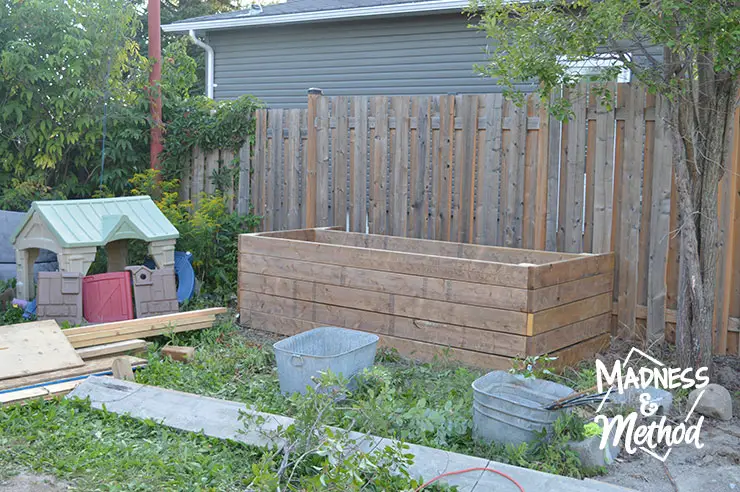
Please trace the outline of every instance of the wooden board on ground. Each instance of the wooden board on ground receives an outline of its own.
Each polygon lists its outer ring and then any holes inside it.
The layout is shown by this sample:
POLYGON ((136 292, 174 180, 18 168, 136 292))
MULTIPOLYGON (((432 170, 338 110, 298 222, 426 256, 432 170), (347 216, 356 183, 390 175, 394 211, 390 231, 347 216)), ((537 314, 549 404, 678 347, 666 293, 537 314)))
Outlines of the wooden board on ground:
MULTIPOLYGON (((22 388, 28 386, 61 380, 72 378, 85 375, 89 375, 110 372, 113 364, 113 360, 119 357, 113 356, 90 361, 79 367, 14 378, 0 381, 0 391, 15 388, 22 388)), ((147 360, 130 356, 122 356, 129 360, 133 368, 147 364, 147 360)))
POLYGON ((0 345, 3 349, 0 359, 0 380, 15 378, 53 371, 83 366, 83 361, 66 338, 55 321, 51 320, 41 321, 4 326, 0 326, 0 345))
POLYGON ((189 361, 193 359, 195 354, 195 347, 174 346, 170 345, 162 348, 161 353, 163 356, 167 356, 176 361, 185 362, 189 361))
POLYGON ((52 383, 48 385, 18 390, 6 393, 0 393, 0 406, 3 406, 20 403, 39 398, 48 399, 65 395, 82 383, 83 379, 69 381, 58 383, 52 383))
POLYGON ((89 360, 110 355, 131 354, 140 353, 146 351, 147 343, 145 340, 137 339, 123 341, 91 346, 77 349, 77 354, 84 360, 89 360))
POLYGON ((73 347, 80 348, 103 344, 162 335, 166 334, 207 328, 212 326, 215 320, 215 316, 226 312, 226 308, 211 308, 201 310, 163 315, 117 322, 93 325, 65 330, 64 333, 73 347))

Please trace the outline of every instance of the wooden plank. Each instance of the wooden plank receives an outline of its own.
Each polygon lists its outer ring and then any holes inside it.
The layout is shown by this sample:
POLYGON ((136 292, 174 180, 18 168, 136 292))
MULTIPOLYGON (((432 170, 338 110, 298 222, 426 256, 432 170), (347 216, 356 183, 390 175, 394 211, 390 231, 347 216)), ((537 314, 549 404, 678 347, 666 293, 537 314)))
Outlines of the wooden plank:
POLYGON ((215 193, 216 189, 214 177, 218 172, 219 166, 219 150, 211 150, 205 156, 205 181, 204 190, 206 194, 211 195, 215 193))
MULTIPOLYGON (((243 305, 251 295, 246 292, 263 294, 333 305, 443 323, 455 324, 458 320, 465 319, 465 325, 491 331, 524 335, 526 328, 527 313, 459 304, 400 295, 369 291, 318 283, 246 273, 241 273, 240 278, 240 307, 248 307, 243 305)), ((611 301, 608 301, 606 311, 611 312, 611 301)))
POLYGON ((367 215, 366 204, 367 181, 368 147, 368 98, 364 96, 351 98, 351 108, 353 116, 356 122, 351 139, 350 184, 349 192, 350 196, 349 204, 350 210, 350 230, 356 232, 366 232, 367 215))
POLYGON ((389 234, 399 236, 405 236, 407 232, 409 185, 408 177, 409 167, 409 113, 410 105, 408 96, 393 96, 391 100, 391 111, 396 119, 397 125, 392 151, 389 188, 390 192, 389 207, 389 234))
MULTIPOLYGON (((523 206, 521 234, 522 239, 521 246, 527 248, 534 249, 535 223, 535 214, 537 190, 537 148, 538 142, 536 130, 527 128, 525 130, 525 151, 523 168, 524 170, 522 186, 523 188, 522 200, 523 206)), ((536 99, 532 93, 527 98, 527 102, 526 109, 528 117, 534 115, 536 110, 536 99)))
POLYGON ((332 153, 333 221, 334 225, 346 227, 348 208, 348 189, 347 184, 349 159, 348 152, 350 148, 349 141, 349 119, 348 115, 349 109, 349 99, 345 96, 332 97, 332 111, 337 123, 335 128, 331 131, 332 139, 332 153))
POLYGON ((318 104, 322 93, 320 89, 311 89, 308 94, 307 125, 308 138, 307 138, 305 151, 307 158, 305 170, 305 183, 303 188, 304 202, 305 227, 311 228, 317 226, 317 198, 316 200, 317 186, 318 152, 318 133, 317 120, 318 104))
MULTIPOLYGON (((83 365, 76 367, 9 379, 0 381, 0 391, 15 388, 19 388, 49 382, 85 375, 96 374, 110 371, 112 366, 113 360, 121 356, 113 356, 89 361, 83 365)), ((132 366, 137 367, 148 363, 145 359, 128 356, 122 356, 126 358, 130 361, 132 366)))
MULTIPOLYGON (((653 182, 655 143, 655 121, 647 121, 645 125, 644 160, 642 175, 642 205, 640 213, 640 226, 637 281, 636 302, 643 305, 647 304, 647 295, 648 273, 651 233, 650 229, 651 223, 653 182)), ((647 93, 645 105, 654 108, 655 104, 655 96, 647 93)))
POLYGON ((553 285, 548 287, 528 291, 528 302, 526 311, 531 312, 537 312, 573 302, 588 296, 591 296, 611 291, 613 287, 613 274, 608 272, 580 279, 553 285))
POLYGON ((527 355, 541 355, 553 352, 565 347, 570 346, 608 332, 610 331, 611 323, 611 313, 606 313, 568 325, 560 327, 532 337, 527 337, 527 355))
POLYGON ((144 318, 98 324, 89 325, 81 327, 70 328, 62 332, 68 337, 78 335, 133 327, 137 327, 143 329, 163 323, 171 323, 176 324, 187 320, 190 321, 196 319, 223 314, 228 311, 224 308, 208 308, 206 309, 198 310, 155 316, 144 318))
POLYGON ((406 236, 421 238, 426 237, 427 207, 425 196, 427 185, 426 177, 429 164, 429 130, 430 116, 429 111, 430 101, 429 97, 412 97, 411 110, 412 117, 416 118, 417 123, 416 128, 411 131, 410 164, 410 198, 409 217, 406 236))
POLYGON ((370 170, 369 223, 368 232, 376 234, 384 234, 388 231, 387 218, 387 208, 386 204, 387 194, 388 166, 387 156, 388 148, 388 99, 384 96, 375 96, 370 99, 370 116, 375 118, 375 125, 370 134, 370 170))
POLYGON ((549 164, 550 122, 549 114, 546 102, 536 98, 536 107, 540 121, 540 126, 537 131, 535 140, 536 148, 535 177, 534 194, 535 192, 534 215, 533 219, 534 225, 533 249, 546 249, 547 243, 547 220, 549 164))
POLYGON ((191 153, 185 157, 182 170, 179 197, 179 201, 187 201, 191 199, 191 183, 194 171, 193 164, 193 153, 191 153))
MULTIPOLYGON (((640 215, 640 182, 642 167, 643 150, 641 145, 632 145, 626 150, 621 175, 619 247, 619 267, 617 288, 619 308, 618 321, 618 331, 631 335, 634 331, 637 281, 640 215)), ((645 96, 644 89, 632 85, 627 103, 631 117, 625 127, 625 142, 642 142, 644 134, 644 112, 645 96)))
POLYGON ((0 345, 3 349, 0 356, 0 380, 10 379, 35 374, 82 366, 84 363, 66 339, 62 331, 56 322, 52 320, 46 320, 27 323, 0 326, 0 345))
MULTIPOLYGON (((679 224, 679 216, 677 202, 677 190, 675 180, 675 173, 671 174, 671 193, 670 198, 671 204, 677 204, 671 206, 669 231, 670 231, 668 242, 669 247, 667 264, 666 283, 667 290, 666 295, 666 306, 673 309, 677 308, 679 264, 679 258, 678 254, 680 239, 680 235, 674 232, 678 230, 679 224)), ((740 290, 737 297, 740 299, 740 290)), ((737 284, 740 289, 740 281, 737 284)))
MULTIPOLYGON (((430 277, 317 263, 306 261, 295 261, 287 262, 280 258, 246 253, 242 255, 242 265, 239 273, 249 273, 323 283, 333 285, 392 294, 398 294, 458 303, 526 312, 529 297, 540 310, 592 294, 592 290, 582 290, 577 286, 562 283, 560 288, 546 291, 541 290, 535 291, 430 277), (542 293, 533 298, 532 293, 542 293)), ((607 288, 611 289, 611 278, 599 281, 581 282, 582 289, 592 288, 604 292, 602 284, 607 283, 607 288)), ((603 276, 592 277, 598 279, 603 276)))
POLYGON ((452 186, 452 164, 454 128, 455 96, 449 95, 439 97, 440 130, 439 135, 437 190, 437 203, 438 225, 436 239, 451 241, 452 186))
POLYGON ((611 313, 612 307, 611 295, 608 293, 601 294, 574 302, 531 314, 527 329, 527 335, 532 336, 583 320, 607 313, 611 313))
POLYGON ((262 109, 255 111, 255 141, 253 166, 254 170, 251 189, 253 194, 252 200, 255 215, 264 216, 265 205, 264 207, 265 196, 264 177, 267 160, 266 150, 268 146, 267 129, 267 110, 262 109))
POLYGON ((162 328, 128 332, 124 330, 120 330, 102 333, 94 337, 90 335, 82 335, 70 338, 70 341, 75 348, 80 348, 92 345, 113 343, 120 341, 129 340, 133 338, 147 338, 151 337, 204 329, 212 327, 215 322, 214 319, 203 318, 203 321, 196 321, 178 324, 173 326, 167 326, 162 328))
POLYGON ((558 358, 553 362, 556 369, 561 370, 566 367, 574 367, 583 361, 593 359, 596 354, 609 347, 611 336, 606 333, 554 352, 549 354, 558 358))
POLYGON ((483 96, 486 120, 484 145, 481 151, 481 165, 477 178, 476 229, 476 243, 488 245, 499 245, 499 189, 501 176, 502 146, 503 96, 499 94, 488 94, 483 96))
MULTIPOLYGON (((301 130, 300 162, 301 170, 301 185, 300 189, 301 193, 299 208, 301 219, 301 227, 307 227, 308 214, 307 210, 309 183, 308 163, 309 147, 307 138, 308 132, 308 109, 300 109, 300 128, 307 131, 301 130)), ((313 184, 315 187, 315 179, 313 184)))
POLYGON ((346 307, 274 296, 259 293, 249 292, 244 295, 241 310, 306 320, 321 324, 365 331, 381 335, 388 335, 442 345, 508 356, 525 355, 527 336, 504 333, 497 333, 493 337, 490 331, 446 323, 440 323, 377 312, 365 311, 346 307))
MULTIPOLYGON (((547 163, 548 168, 547 173, 547 197, 546 234, 546 249, 550 251, 557 251, 557 239, 558 227, 557 218, 559 203, 559 199, 560 155, 561 140, 562 131, 561 122, 550 115, 549 122, 549 127, 547 163)), ((551 101, 555 100, 555 93, 551 97, 551 101)))
MULTIPOLYGON (((727 320, 732 308, 731 304, 733 300, 733 285, 739 282, 740 278, 733 278, 738 271, 738 267, 733 265, 733 260, 738 248, 736 242, 737 232, 735 228, 738 224, 737 213, 738 202, 740 198, 738 191, 740 171, 740 108, 736 104, 734 114, 734 135, 727 135, 726 141, 731 149, 728 155, 729 159, 719 187, 720 192, 718 225, 720 240, 720 248, 718 252, 715 303, 715 332, 713 337, 714 345, 714 353, 722 355, 727 354, 728 342, 728 327, 727 320)), ((735 305, 740 301, 740 296, 735 295, 735 305)), ((738 89, 737 97, 740 97, 740 89, 738 89)))
MULTIPOLYGON (((583 244, 583 252, 593 252, 594 211, 595 187, 595 156, 596 134, 596 121, 591 121, 586 118, 586 141, 585 174, 584 223, 583 244)), ((589 84, 587 99, 588 103, 587 108, 595 106, 595 97, 589 84)))
POLYGON ((503 245, 509 247, 522 247, 522 238, 524 199, 524 169, 526 161, 526 125, 527 109, 518 107, 511 101, 507 101, 508 110, 514 123, 509 133, 508 146, 505 151, 506 171, 506 193, 502 193, 503 220, 503 245), (507 200, 503 200, 504 195, 507 200))
POLYGON ((200 201, 200 195, 205 191, 205 176, 206 172, 205 156, 203 151, 199 147, 195 147, 193 151, 193 177, 191 183, 191 189, 190 196, 191 200, 196 207, 200 201))
POLYGON ((586 277, 612 272, 614 267, 615 259, 614 254, 608 253, 607 254, 584 256, 578 258, 560 261, 547 264, 532 266, 530 268, 530 276, 529 289, 535 289, 575 280, 586 277))
POLYGON ((70 392, 84 381, 82 380, 77 380, 58 383, 51 383, 48 385, 37 387, 22 389, 5 393, 0 393, 0 406, 5 406, 27 402, 36 399, 43 399, 48 400, 56 397, 60 397, 70 392))
POLYGON ((147 341, 139 339, 134 339, 100 345, 96 345, 82 348, 76 350, 77 354, 84 360, 89 360, 104 356, 139 353, 147 350, 147 341))
POLYGON ((566 199, 564 209, 565 217, 563 251, 578 253, 583 251, 583 228, 584 186, 586 130, 587 87, 582 84, 573 92, 569 94, 572 103, 573 117, 569 122, 567 144, 567 157, 565 161, 566 173, 566 199))
POLYGON ((229 149, 224 149, 220 151, 219 170, 225 177, 225 184, 222 193, 227 200, 227 209, 229 213, 236 211, 236 200, 237 191, 235 188, 235 175, 234 171, 238 170, 235 165, 237 164, 235 153, 229 149))
POLYGON ((300 196, 299 187, 301 182, 300 123, 300 110, 296 109, 291 109, 286 111, 286 120, 288 128, 288 139, 285 157, 285 194, 286 222, 284 225, 289 229, 295 229, 301 227, 301 218, 302 214, 300 206, 300 196))
MULTIPOLYGON (((671 131, 667 123, 669 117, 667 109, 667 101, 659 97, 656 103, 656 120, 654 124, 655 139, 652 178, 650 239, 649 244, 649 261, 647 273, 647 292, 646 298, 648 310, 647 331, 648 343, 650 344, 663 339, 665 330, 666 287, 666 272, 670 231, 671 188, 673 156, 671 131)), ((650 141, 646 137, 646 143, 650 141)))
MULTIPOLYGON (((557 222, 556 243, 556 251, 565 251, 565 231, 567 222, 566 211, 566 206, 568 186, 568 167, 567 163, 568 155, 568 146, 569 122, 566 120, 561 123, 560 153, 559 157, 558 204, 557 222)), ((569 97, 569 90, 563 90, 563 98, 569 97)))
POLYGON ((460 179, 455 185, 459 191, 455 195, 458 202, 455 206, 457 217, 455 225, 457 229, 456 240, 466 243, 473 242, 474 238, 473 225, 475 201, 475 180, 478 145, 478 95, 463 95, 461 108, 463 123, 461 138, 462 145, 455 151, 455 169, 459 169, 460 179))
MULTIPOLYGON (((443 172, 440 159, 441 149, 440 130, 431 126, 430 158, 429 179, 429 193, 428 200, 427 239, 440 239, 440 223, 441 219, 439 211, 440 175, 443 172)), ((430 98, 429 119, 439 118, 440 110, 440 98, 436 96, 430 98)))
POLYGON ((246 215, 250 212, 251 204, 251 191, 250 187, 251 181, 251 146, 250 138, 247 138, 244 143, 239 152, 239 172, 238 177, 239 181, 238 188, 236 209, 239 215, 246 215))
MULTIPOLYGON (((439 345, 385 335, 379 335, 381 346, 395 349, 404 356, 423 361, 433 361, 439 359, 445 360, 453 359, 470 366, 504 370, 511 367, 511 359, 495 355, 453 348, 446 348, 439 345)), ((322 324, 309 321, 254 312, 248 315, 252 327, 259 327, 282 335, 289 336, 322 326, 322 324)))
POLYGON ((135 377, 131 363, 127 358, 123 357, 116 357, 113 361, 111 368, 113 377, 116 379, 127 381, 134 381, 135 377))
POLYGON ((284 170, 283 157, 284 142, 282 128, 283 130, 283 119, 284 111, 281 109, 271 109, 269 114, 270 126, 273 133, 270 157, 270 165, 267 172, 267 180, 266 187, 268 194, 265 225, 267 230, 280 230, 284 228, 284 223, 287 215, 282 203, 282 194, 284 170))
POLYGON ((580 255, 567 254, 510 248, 485 246, 410 238, 404 238, 376 235, 366 235, 330 230, 316 230, 313 241, 332 244, 423 254, 515 264, 539 264, 559 262, 565 260, 587 258, 580 255))
POLYGON ((195 347, 189 347, 169 345, 162 348, 161 353, 162 356, 166 356, 170 358, 175 361, 183 362, 187 362, 194 359, 195 353, 195 347))
POLYGON ((316 147, 317 154, 316 183, 316 225, 320 227, 333 225, 333 217, 330 211, 330 207, 329 196, 330 192, 329 181, 330 165, 329 144, 330 135, 329 122, 329 98, 322 96, 317 101, 317 110, 316 119, 317 131, 316 136, 317 140, 316 147))
MULTIPOLYGON (((611 249, 614 253, 616 258, 620 257, 621 206, 620 201, 622 198, 622 175, 625 157, 625 120, 617 121, 615 129, 615 154, 613 192, 611 244, 611 249)), ((621 83, 617 85, 617 106, 616 111, 625 110, 630 94, 630 85, 625 83, 621 83)), ((619 298, 619 274, 620 262, 616 261, 614 266, 615 280, 615 285, 613 292, 615 303, 619 298)), ((613 319, 614 322, 612 334, 616 334, 618 326, 618 318, 616 315, 613 319)))
POLYGON ((594 153, 594 216, 592 253, 605 253, 611 251, 611 241, 612 219, 614 158, 615 117, 616 97, 616 87, 614 83, 607 83, 607 90, 610 97, 606 100, 599 98, 597 107, 596 126, 596 137, 594 153))

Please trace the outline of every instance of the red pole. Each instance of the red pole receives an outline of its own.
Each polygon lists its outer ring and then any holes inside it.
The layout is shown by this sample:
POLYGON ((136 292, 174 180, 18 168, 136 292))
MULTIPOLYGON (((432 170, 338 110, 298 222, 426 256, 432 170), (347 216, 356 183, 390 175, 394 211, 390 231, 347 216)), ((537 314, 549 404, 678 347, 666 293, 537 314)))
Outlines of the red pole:
POLYGON ((161 93, 159 84, 161 79, 161 52, 160 11, 160 0, 148 0, 148 32, 149 38, 148 55, 151 60, 153 60, 153 64, 149 79, 150 83, 150 108, 152 123, 150 134, 150 165, 151 169, 160 169, 159 154, 163 151, 162 138, 162 106, 161 93))

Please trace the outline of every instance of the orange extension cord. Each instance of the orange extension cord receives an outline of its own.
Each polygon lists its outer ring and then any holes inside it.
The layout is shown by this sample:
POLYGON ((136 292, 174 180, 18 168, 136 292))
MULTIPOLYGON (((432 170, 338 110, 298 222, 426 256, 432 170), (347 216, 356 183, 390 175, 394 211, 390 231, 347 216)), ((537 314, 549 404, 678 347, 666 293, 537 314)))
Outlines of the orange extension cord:
POLYGON ((444 473, 426 482, 416 489, 416 492, 420 492, 425 488, 435 482, 445 477, 449 476, 462 474, 475 471, 485 471, 497 474, 507 479, 517 486, 520 492, 525 492, 522 486, 514 479, 510 476, 502 472, 498 471, 494 469, 483 467, 475 467, 466 469, 444 473))

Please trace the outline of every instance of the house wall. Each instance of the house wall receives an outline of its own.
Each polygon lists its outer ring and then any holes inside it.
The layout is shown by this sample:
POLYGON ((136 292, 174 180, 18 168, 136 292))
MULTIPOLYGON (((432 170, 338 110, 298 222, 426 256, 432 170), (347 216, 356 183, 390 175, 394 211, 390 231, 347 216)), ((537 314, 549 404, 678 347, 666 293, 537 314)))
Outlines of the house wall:
POLYGON ((328 95, 435 95, 449 93, 476 93, 499 92, 503 89, 490 79, 474 74, 473 64, 485 62, 485 35, 467 27, 468 19, 459 13, 340 22, 300 24, 285 26, 248 28, 209 32, 209 41, 215 51, 215 99, 232 99, 244 94, 252 94, 262 99, 268 106, 278 108, 306 107, 306 89, 319 86, 328 95))

